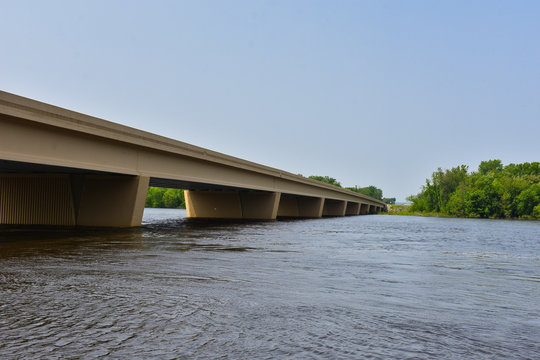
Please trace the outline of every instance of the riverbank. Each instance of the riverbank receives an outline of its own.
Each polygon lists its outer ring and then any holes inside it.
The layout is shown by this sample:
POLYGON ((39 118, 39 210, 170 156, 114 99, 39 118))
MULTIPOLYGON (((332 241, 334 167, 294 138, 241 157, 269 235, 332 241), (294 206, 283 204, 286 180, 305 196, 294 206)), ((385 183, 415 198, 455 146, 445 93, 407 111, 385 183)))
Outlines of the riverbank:
POLYGON ((389 211, 385 214, 392 215, 417 216, 432 217, 455 217, 450 215, 441 213, 431 212, 426 212, 410 211, 411 205, 387 205, 389 211))
MULTIPOLYGON (((411 205, 388 205, 388 212, 382 214, 391 215, 414 216, 429 217, 452 218, 474 219, 480 217, 464 217, 456 216, 444 213, 436 212, 426 212, 410 211, 411 205)), ((527 216, 515 218, 492 218, 495 219, 518 220, 527 220, 540 221, 540 219, 535 217, 527 216)))

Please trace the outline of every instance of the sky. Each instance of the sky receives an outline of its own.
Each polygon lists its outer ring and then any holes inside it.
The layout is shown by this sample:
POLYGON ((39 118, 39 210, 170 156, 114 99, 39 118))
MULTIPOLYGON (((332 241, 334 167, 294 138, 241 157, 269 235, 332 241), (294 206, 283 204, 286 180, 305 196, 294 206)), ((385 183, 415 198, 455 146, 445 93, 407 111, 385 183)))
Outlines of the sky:
POLYGON ((318 175, 334 177, 344 186, 378 186, 385 196, 404 201, 407 196, 418 193, 433 171, 465 164, 475 171, 482 160, 499 159, 505 164, 540 161, 540 1, 302 1, 298 0, 250 1, 110 1, 49 1, 0 0, 0 90, 6 91, 305 176, 318 175))

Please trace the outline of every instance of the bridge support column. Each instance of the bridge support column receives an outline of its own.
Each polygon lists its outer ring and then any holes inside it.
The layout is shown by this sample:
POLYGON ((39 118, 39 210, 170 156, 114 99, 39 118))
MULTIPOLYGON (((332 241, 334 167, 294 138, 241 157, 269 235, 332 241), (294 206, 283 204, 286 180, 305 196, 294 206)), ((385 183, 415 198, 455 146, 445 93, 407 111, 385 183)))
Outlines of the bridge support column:
POLYGON ((281 194, 274 192, 264 192, 249 191, 245 192, 240 192, 240 197, 243 213, 243 219, 251 219, 276 220, 281 194))
POLYGON ((72 178, 72 185, 77 225, 85 226, 106 227, 132 227, 141 225, 142 219, 149 181, 149 177, 112 175, 85 175, 81 176, 75 175, 72 178))
POLYGON ((281 197, 278 209, 277 217, 299 217, 298 196, 290 195, 286 195, 282 194, 281 197))
POLYGON ((191 218, 239 219, 268 220, 275 220, 277 216, 281 193, 252 191, 202 191, 186 190, 184 193, 186 202, 187 216, 191 218))
POLYGON ((361 215, 365 215, 368 214, 369 210, 369 205, 365 203, 361 203, 360 206, 360 210, 359 214, 361 215))
POLYGON ((323 210, 324 206, 324 198, 299 197, 298 202, 299 216, 306 218, 318 218, 322 217, 323 210))
POLYGON ((325 199, 323 211, 323 216, 345 216, 346 209, 347 205, 347 201, 340 200, 326 199, 325 199))
POLYGON ((280 200, 278 212, 277 216, 280 217, 305 218, 320 218, 322 215, 324 204, 324 199, 320 198, 291 195, 282 195, 280 200))
POLYGON ((41 225, 115 227, 128 227, 137 226, 141 224, 149 178, 134 176, 48 174, 47 174, 0 174, 0 224, 27 225, 41 225))
POLYGON ((360 209, 360 203, 352 202, 347 202, 347 205, 345 215, 349 216, 352 215, 359 215, 360 209))

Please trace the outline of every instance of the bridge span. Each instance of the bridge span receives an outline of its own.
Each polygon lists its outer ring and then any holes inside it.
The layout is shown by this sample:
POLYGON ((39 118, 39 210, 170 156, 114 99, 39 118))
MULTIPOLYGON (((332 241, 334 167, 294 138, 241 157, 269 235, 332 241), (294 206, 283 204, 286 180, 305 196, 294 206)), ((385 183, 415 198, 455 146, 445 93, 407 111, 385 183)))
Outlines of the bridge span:
POLYGON ((153 186, 184 189, 188 217, 196 218, 250 219, 271 220, 282 217, 319 218, 325 216, 340 216, 370 214, 385 210, 386 204, 370 197, 287 172, 111 122, 12 94, 0 90, 0 224, 124 227, 140 226, 148 187, 153 186))

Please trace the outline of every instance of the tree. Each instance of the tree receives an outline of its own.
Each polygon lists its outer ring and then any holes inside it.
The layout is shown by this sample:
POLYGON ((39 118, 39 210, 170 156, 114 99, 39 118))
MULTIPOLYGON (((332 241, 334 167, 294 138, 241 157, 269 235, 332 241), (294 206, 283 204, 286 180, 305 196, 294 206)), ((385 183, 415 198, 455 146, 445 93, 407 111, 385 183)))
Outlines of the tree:
POLYGON ((489 216, 489 200, 485 193, 482 189, 474 189, 466 194, 465 199, 465 213, 470 217, 480 217, 484 218, 489 216))
POLYGON ((434 212, 456 216, 494 218, 539 217, 537 208, 540 202, 540 163, 511 164, 504 167, 500 160, 481 161, 478 172, 468 173, 465 165, 446 170, 439 169, 433 173, 431 179, 426 179, 426 183, 419 194, 408 198, 412 203, 410 210, 418 212, 434 212))
POLYGON ((170 189, 155 187, 149 187, 145 204, 146 207, 157 208, 185 208, 184 190, 176 189, 170 189))
POLYGON ((502 208, 502 204, 501 199, 494 186, 492 179, 488 176, 479 178, 473 189, 472 189, 465 195, 466 211, 467 216, 473 217, 492 218, 500 218, 504 217, 504 212, 502 208))
POLYGON ((164 192, 163 197, 163 203, 165 208, 174 208, 185 207, 183 190, 172 189, 168 189, 164 192))
POLYGON ((443 209, 447 213, 447 205, 449 200, 451 196, 457 189, 460 184, 464 182, 467 177, 468 171, 468 166, 462 165, 445 171, 441 176, 436 179, 434 177, 433 182, 437 181, 439 189, 438 205, 439 209, 443 209))
POLYGON ((396 202, 396 198, 384 198, 381 200, 387 204, 395 204, 396 202))
MULTIPOLYGON (((366 195, 379 200, 383 200, 383 191, 375 186, 371 185, 371 186, 360 188, 358 186, 352 187, 347 187, 346 189, 359 193, 366 195)), ((342 188, 341 183, 334 178, 327 176, 315 176, 313 175, 308 178, 336 186, 342 188)), ((389 198, 388 201, 394 201, 395 204, 395 198, 389 198)))
POLYGON ((348 187, 347 189, 355 192, 369 196, 376 199, 381 200, 383 199, 383 191, 375 186, 371 185, 371 186, 360 188, 356 186, 354 187, 348 187))
POLYGON ((426 179, 426 185, 422 187, 422 196, 417 197, 417 203, 420 199, 423 200, 422 208, 425 210, 419 210, 419 204, 415 204, 413 199, 413 205, 411 209, 414 211, 446 212, 450 211, 447 207, 451 196, 456 190, 460 184, 464 182, 467 177, 468 168, 465 164, 445 171, 440 168, 436 171, 432 173, 431 179, 426 179))
POLYGON ((540 176, 540 162, 534 162, 530 163, 526 162, 521 164, 510 164, 504 167, 504 171, 514 176, 524 176, 529 175, 536 176, 540 176))
POLYGON ((536 207, 540 204, 540 183, 536 183, 527 189, 521 192, 517 198, 517 211, 520 216, 534 216, 533 212, 536 207))
POLYGON ((501 200, 501 205, 504 213, 504 217, 511 218, 521 216, 517 208, 517 197, 526 189, 531 186, 531 182, 522 176, 512 176, 505 171, 504 173, 494 179, 493 184, 501 200))
POLYGON ((499 172, 503 170, 503 168, 501 160, 497 160, 482 161, 479 166, 478 168, 478 172, 482 175, 486 175, 490 172, 499 172))
POLYGON ((464 182, 459 184, 459 185, 455 192, 453 192, 448 201, 447 206, 448 214, 456 216, 462 217, 466 216, 466 207, 465 198, 468 191, 467 185, 464 182))
POLYGON ((145 204, 145 206, 155 208, 162 208, 164 207, 163 200, 163 195, 166 190, 167 189, 155 187, 149 187, 147 194, 147 198, 145 204))
POLYGON ((309 176, 309 178, 315 180, 332 185, 339 187, 341 187, 341 183, 339 182, 334 178, 327 176, 317 176, 311 175, 313 176, 309 176))
POLYGON ((535 206, 533 210, 533 217, 538 218, 540 218, 540 203, 539 205, 535 206))

